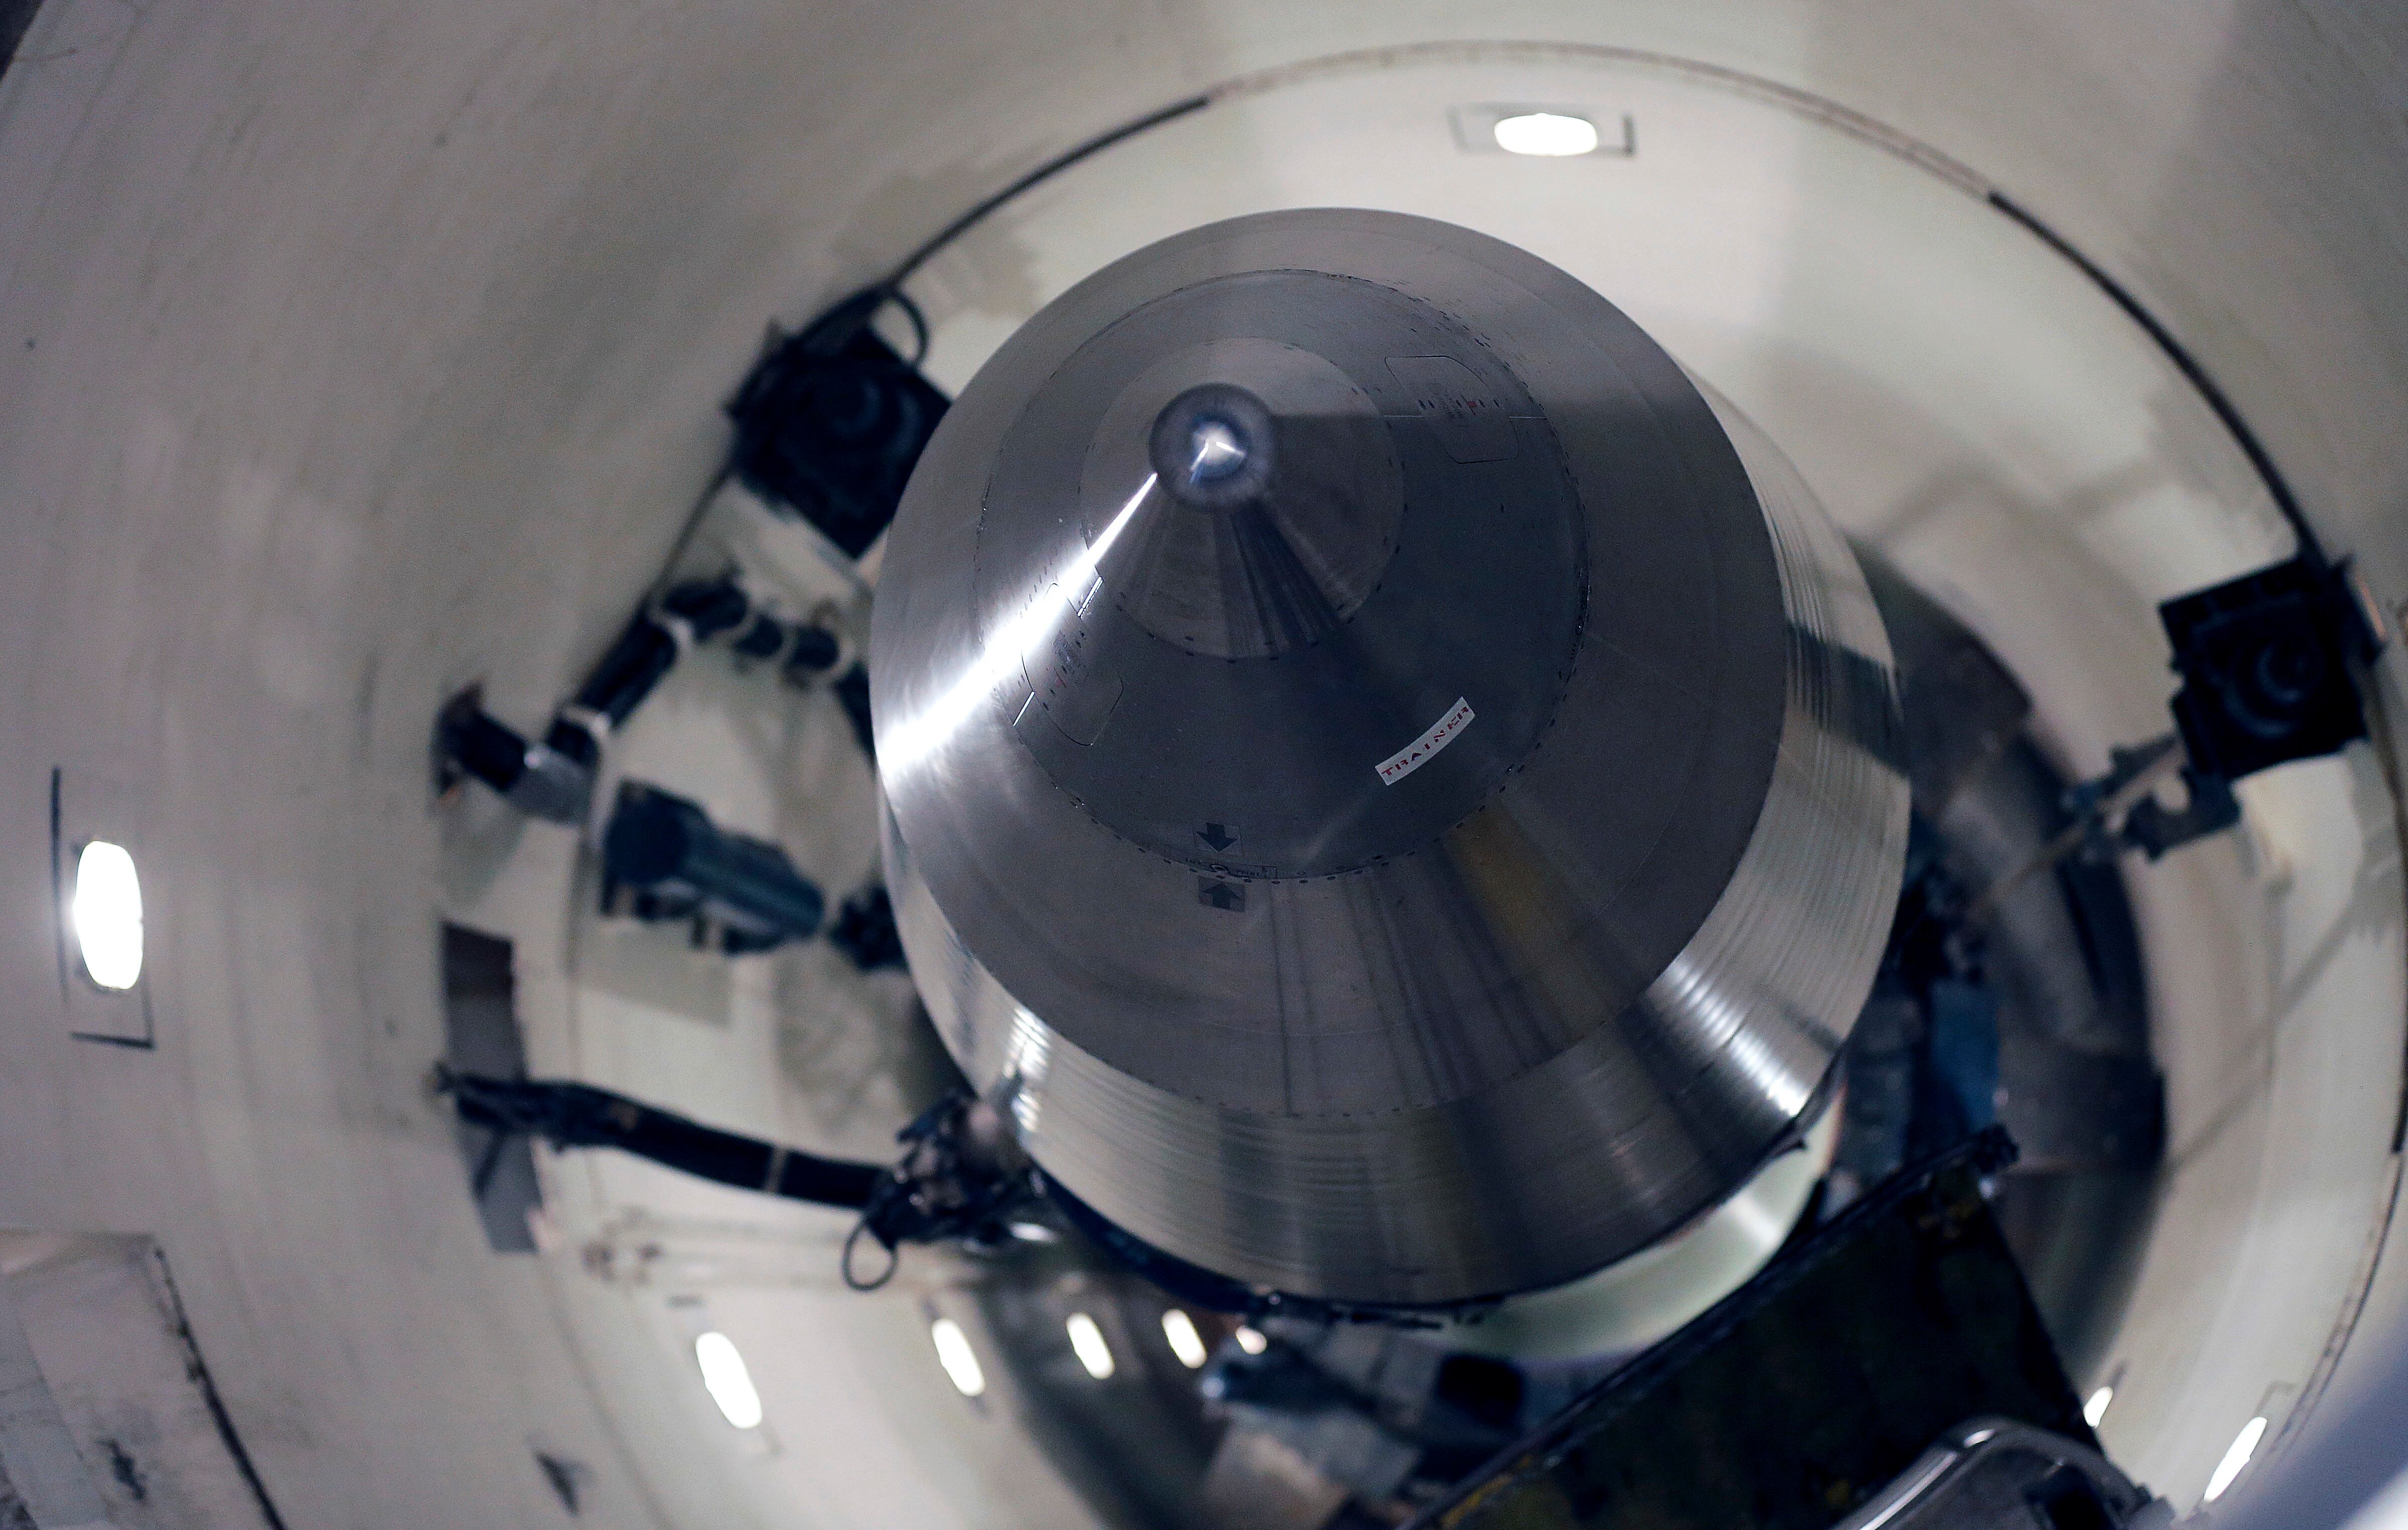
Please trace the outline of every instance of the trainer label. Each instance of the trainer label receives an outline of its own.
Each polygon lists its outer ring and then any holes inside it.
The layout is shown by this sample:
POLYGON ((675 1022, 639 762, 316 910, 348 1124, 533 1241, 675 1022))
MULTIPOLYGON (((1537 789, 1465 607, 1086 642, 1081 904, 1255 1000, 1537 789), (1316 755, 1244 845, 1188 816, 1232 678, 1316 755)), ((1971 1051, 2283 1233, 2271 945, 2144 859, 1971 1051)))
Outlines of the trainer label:
POLYGON ((1449 709, 1420 736, 1376 766, 1378 774, 1383 784, 1393 785, 1425 765, 1456 737, 1473 720, 1475 715, 1466 700, 1459 697, 1449 709))

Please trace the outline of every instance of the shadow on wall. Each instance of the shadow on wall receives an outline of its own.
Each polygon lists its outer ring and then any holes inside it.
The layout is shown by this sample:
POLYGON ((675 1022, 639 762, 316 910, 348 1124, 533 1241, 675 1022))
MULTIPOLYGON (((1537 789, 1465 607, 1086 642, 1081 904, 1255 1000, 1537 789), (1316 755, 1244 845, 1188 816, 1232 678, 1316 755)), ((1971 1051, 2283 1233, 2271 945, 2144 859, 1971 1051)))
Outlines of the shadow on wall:
POLYGON ((40 0, 0 0, 0 70, 4 70, 14 58, 18 47, 30 25, 40 0))

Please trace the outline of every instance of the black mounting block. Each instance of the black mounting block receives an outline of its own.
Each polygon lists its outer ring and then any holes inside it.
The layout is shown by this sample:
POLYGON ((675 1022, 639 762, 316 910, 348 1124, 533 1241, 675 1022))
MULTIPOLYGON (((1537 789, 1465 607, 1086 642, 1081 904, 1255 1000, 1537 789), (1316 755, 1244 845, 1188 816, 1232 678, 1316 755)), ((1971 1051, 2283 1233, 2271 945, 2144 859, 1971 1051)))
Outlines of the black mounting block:
POLYGON ((732 465, 744 485, 770 505, 802 517, 850 557, 861 557, 891 522, 911 471, 950 401, 871 329, 868 322, 893 295, 879 288, 847 299, 796 335, 776 337, 725 409, 737 429, 732 465))

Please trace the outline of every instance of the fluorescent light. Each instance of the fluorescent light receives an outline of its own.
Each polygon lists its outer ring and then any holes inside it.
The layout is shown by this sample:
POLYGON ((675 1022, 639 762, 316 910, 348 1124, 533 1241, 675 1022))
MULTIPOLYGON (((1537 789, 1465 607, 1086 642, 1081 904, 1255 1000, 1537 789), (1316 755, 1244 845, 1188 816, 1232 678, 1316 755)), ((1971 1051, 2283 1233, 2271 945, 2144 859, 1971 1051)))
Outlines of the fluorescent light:
POLYGON ((1235 1338, 1240 1348, 1247 1354, 1259 1355, 1266 1351, 1268 1345, 1267 1337, 1259 1331, 1250 1326, 1240 1326, 1235 1332, 1235 1338))
POLYGON ((103 840, 87 842, 79 853, 69 913, 87 976, 99 987, 120 991, 131 989, 139 978, 143 957, 143 917, 138 878, 132 857, 123 847, 103 840))
POLYGON ((938 1317, 931 1324, 931 1336, 941 1366, 956 1389, 965 1396, 975 1397, 982 1394, 985 1384, 982 1370, 966 1335, 957 1323, 948 1317, 938 1317))
POLYGON ((1073 1349, 1082 1366, 1092 1377, 1099 1380, 1108 1379, 1114 1373, 1115 1363, 1111 1350, 1095 1320, 1088 1313, 1073 1312, 1067 1321, 1066 1327, 1073 1349))
POLYGON ((695 1353, 707 1389, 729 1424, 741 1430, 759 1426, 764 1416, 762 1403, 742 1357, 730 1338, 723 1333, 711 1331, 701 1334, 695 1341, 695 1353))
POLYGON ((1192 1319, 1182 1308, 1171 1308, 1163 1312, 1161 1322, 1166 1338, 1177 1358, 1188 1368, 1199 1368, 1207 1362, 1209 1351, 1192 1319))
POLYGON ((1584 118, 1545 111, 1533 111, 1502 118, 1495 123, 1493 131, 1498 147, 1515 154, 1549 157, 1567 157, 1593 153, 1600 143, 1596 126, 1584 118))
POLYGON ((75 943, 82 949, 85 974, 105 989, 130 989, 142 975, 142 878, 135 875, 135 861, 122 845, 94 838, 75 860, 75 896, 67 904, 67 920, 75 928, 75 943))
POLYGON ((2101 1386, 2091 1394, 2085 1403, 2083 1411, 2086 1422, 2095 1429, 2103 1418, 2114 1397, 2113 1386, 2101 1386))
POLYGON ((2204 1492, 2204 1501, 2214 1501, 2228 1489, 2248 1464, 2267 1427, 2268 1420, 2261 1415, 2251 1419, 2242 1429, 2211 1477, 2204 1492))

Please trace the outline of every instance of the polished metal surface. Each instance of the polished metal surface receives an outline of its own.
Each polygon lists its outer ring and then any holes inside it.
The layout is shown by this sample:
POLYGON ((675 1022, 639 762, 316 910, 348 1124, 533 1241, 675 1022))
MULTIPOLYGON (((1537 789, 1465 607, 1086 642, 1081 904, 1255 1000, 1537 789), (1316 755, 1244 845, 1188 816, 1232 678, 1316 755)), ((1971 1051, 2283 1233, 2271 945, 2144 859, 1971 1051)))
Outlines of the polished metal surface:
POLYGON ((2095 1527, 2099 1530, 2165 1530, 2175 1523, 2172 1507, 2132 1480, 2091 1444, 2000 1416, 1970 1420, 1948 1433, 1889 1484, 1873 1494, 1834 1530, 2026 1530, 2034 1525, 2095 1527))
POLYGON ((1164 1251, 1268 1289, 1366 1302, 1442 1303, 1558 1283, 1646 1247, 1723 1200, 1813 1117, 1880 951, 1896 895, 1907 807, 1886 641, 1850 553, 1778 453, 1606 301, 1546 264, 1482 235, 1398 214, 1326 210, 1267 214, 1197 229, 1116 262, 1032 319, 963 392, 922 462, 891 536, 874 622, 872 677, 889 878, 912 967, 946 1042, 982 1090, 1007 1095, 1031 1152, 1069 1192, 1164 1251))

